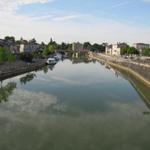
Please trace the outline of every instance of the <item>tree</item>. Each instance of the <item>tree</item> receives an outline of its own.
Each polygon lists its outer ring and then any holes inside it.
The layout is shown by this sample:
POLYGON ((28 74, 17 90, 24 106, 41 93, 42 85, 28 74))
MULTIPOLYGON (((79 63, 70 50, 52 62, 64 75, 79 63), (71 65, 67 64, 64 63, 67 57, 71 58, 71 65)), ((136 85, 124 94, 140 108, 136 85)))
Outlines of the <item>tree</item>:
POLYGON ((68 48, 68 44, 67 44, 63 42, 62 42, 60 46, 60 49, 63 50, 67 50, 68 48))
POLYGON ((148 49, 144 49, 142 53, 143 56, 150 56, 150 48, 146 48, 148 49))
POLYGON ((0 104, 2 101, 6 101, 4 102, 8 101, 9 96, 12 94, 15 89, 16 89, 17 85, 15 82, 9 82, 11 83, 6 83, 8 84, 3 87, 1 82, 0 93, 0 104))
POLYGON ((27 75, 21 78, 20 79, 20 83, 22 84, 26 84, 28 82, 32 81, 36 76, 36 74, 32 73, 28 73, 27 75))
POLYGON ((7 61, 12 62, 16 60, 15 54, 14 56, 9 49, 2 47, 0 47, 0 62, 4 62, 7 61))
POLYGON ((49 44, 45 47, 43 51, 43 55, 48 56, 49 54, 53 54, 55 51, 57 47, 58 46, 54 43, 51 43, 49 44))
POLYGON ((20 57, 21 60, 28 62, 32 62, 33 58, 33 54, 29 53, 22 53, 20 57))
POLYGON ((6 53, 5 49, 2 47, 0 47, 0 62, 3 62, 7 60, 6 53))
POLYGON ((132 54, 130 55, 135 54, 139 54, 138 50, 134 47, 130 47, 129 45, 125 44, 121 49, 121 55, 127 55, 125 54, 129 55, 132 54))
POLYGON ((83 48, 89 50, 90 50, 92 45, 91 44, 90 42, 86 42, 83 44, 83 48))
POLYGON ((133 47, 129 47, 127 51, 127 54, 132 54, 130 55, 135 54, 139 54, 138 50, 137 49, 133 47))
POLYGON ((102 45, 96 43, 91 46, 91 51, 93 51, 104 52, 105 51, 105 47, 106 46, 102 45))
POLYGON ((45 56, 49 55, 49 50, 47 46, 46 46, 43 51, 43 55, 45 56))
POLYGON ((16 56, 11 53, 9 53, 8 56, 8 62, 14 62, 16 60, 16 56))
POLYGON ((15 37, 11 36, 7 36, 4 38, 6 41, 10 41, 15 42, 15 37))
POLYGON ((121 48, 121 55, 126 55, 127 54, 130 47, 130 46, 126 44, 122 47, 121 48))

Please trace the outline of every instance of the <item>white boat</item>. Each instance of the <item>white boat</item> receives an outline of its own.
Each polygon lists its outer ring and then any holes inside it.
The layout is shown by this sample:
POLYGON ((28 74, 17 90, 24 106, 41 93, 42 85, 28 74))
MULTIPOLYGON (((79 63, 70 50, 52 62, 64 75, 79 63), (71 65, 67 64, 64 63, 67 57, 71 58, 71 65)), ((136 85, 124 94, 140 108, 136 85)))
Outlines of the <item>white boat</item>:
POLYGON ((57 53, 54 57, 56 61, 58 61, 62 59, 62 55, 58 54, 57 53))
POLYGON ((48 65, 54 65, 58 62, 53 58, 48 58, 46 62, 48 65))

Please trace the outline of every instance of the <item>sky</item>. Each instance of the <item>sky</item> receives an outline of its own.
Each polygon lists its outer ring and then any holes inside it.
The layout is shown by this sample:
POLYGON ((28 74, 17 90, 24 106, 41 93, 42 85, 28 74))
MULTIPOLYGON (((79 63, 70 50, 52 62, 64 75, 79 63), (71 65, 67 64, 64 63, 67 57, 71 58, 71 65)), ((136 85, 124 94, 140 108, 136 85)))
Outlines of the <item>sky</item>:
POLYGON ((28 40, 34 38, 39 42, 43 41, 47 43, 51 37, 59 43, 64 42, 75 42, 79 41, 82 42, 89 41, 93 43, 100 43, 105 42, 112 43, 121 42, 134 43, 139 42, 150 43, 150 0, 0 0, 0 39, 7 35, 16 37, 16 39, 20 39, 22 37, 28 40))

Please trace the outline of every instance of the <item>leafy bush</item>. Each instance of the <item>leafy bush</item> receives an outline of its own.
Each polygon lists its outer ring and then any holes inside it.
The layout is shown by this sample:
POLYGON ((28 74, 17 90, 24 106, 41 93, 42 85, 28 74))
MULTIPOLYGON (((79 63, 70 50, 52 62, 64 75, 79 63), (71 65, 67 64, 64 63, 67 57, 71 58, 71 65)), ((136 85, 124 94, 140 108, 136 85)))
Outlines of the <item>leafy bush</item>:
POLYGON ((21 60, 28 62, 32 62, 33 59, 33 55, 30 53, 22 53, 20 57, 21 60))
POLYGON ((143 56, 150 56, 150 48, 146 49, 144 49, 142 53, 143 56))
POLYGON ((16 59, 15 55, 14 55, 10 52, 11 51, 5 48, 1 47, 0 48, 0 62, 5 62, 6 61, 10 62, 14 62, 16 59))

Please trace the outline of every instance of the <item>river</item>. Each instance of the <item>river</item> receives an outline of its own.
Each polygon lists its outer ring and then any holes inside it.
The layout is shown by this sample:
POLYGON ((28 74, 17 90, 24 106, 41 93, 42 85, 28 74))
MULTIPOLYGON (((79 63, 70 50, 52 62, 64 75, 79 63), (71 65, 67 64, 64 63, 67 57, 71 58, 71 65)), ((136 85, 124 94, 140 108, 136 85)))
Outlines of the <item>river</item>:
POLYGON ((38 71, 25 74, 12 78, 6 80, 1 83, 0 94, 0 150, 150 150, 150 112, 149 108, 150 96, 150 88, 142 85, 139 81, 133 79, 127 74, 108 67, 104 64, 94 61, 71 60, 67 59, 59 62, 54 66, 48 66, 38 71))

